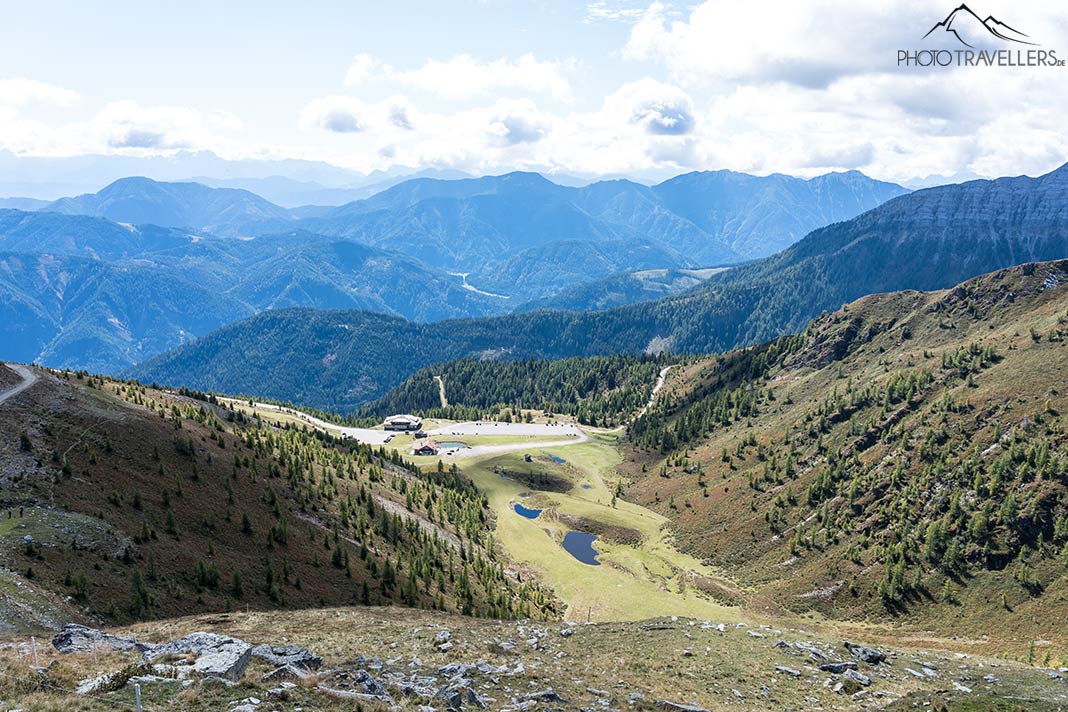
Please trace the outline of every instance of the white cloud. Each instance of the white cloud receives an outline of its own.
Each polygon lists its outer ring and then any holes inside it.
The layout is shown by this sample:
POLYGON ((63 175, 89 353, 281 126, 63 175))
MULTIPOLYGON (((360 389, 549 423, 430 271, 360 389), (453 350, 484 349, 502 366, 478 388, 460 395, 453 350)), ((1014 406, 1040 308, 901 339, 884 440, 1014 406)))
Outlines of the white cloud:
POLYGON ((641 18, 645 13, 645 8, 631 3, 622 3, 615 0, 597 0, 586 5, 586 22, 600 21, 633 22, 641 18))
POLYGON ((328 131, 338 133, 356 133, 362 131, 366 128, 367 106, 361 101, 353 97, 338 95, 331 95, 323 98, 314 100, 302 109, 300 116, 300 123, 302 127, 307 128, 315 127, 328 131))
POLYGON ((371 78, 381 65, 380 61, 368 53, 360 53, 355 56, 351 62, 346 74, 344 82, 344 86, 354 86, 363 83, 371 78))
POLYGON ((241 121, 232 113, 220 111, 204 112, 194 108, 170 106, 143 106, 132 100, 111 102, 86 120, 68 122, 53 126, 10 109, 0 109, 0 147, 20 154, 63 156, 69 155, 119 153, 133 155, 152 155, 184 149, 208 149, 223 154, 235 154, 236 142, 225 135, 242 129, 241 121))
POLYGON ((679 87, 646 78, 625 85, 613 94, 606 98, 606 108, 628 119, 648 133, 660 135, 683 135, 693 132, 696 123, 692 99, 679 87))
POLYGON ((0 105, 14 106, 21 107, 32 104, 54 105, 63 107, 75 105, 81 101, 81 97, 77 92, 52 84, 24 78, 15 78, 11 79, 0 79, 0 105))
POLYGON ((451 100, 469 99, 507 90, 549 95, 561 101, 572 101, 572 89, 566 76, 574 63, 570 61, 540 61, 530 52, 513 61, 504 58, 488 61, 482 61, 468 54, 460 54, 448 60, 429 59, 419 68, 404 70, 395 68, 367 54, 357 55, 350 65, 345 82, 348 87, 376 81, 413 88, 432 93, 451 100))

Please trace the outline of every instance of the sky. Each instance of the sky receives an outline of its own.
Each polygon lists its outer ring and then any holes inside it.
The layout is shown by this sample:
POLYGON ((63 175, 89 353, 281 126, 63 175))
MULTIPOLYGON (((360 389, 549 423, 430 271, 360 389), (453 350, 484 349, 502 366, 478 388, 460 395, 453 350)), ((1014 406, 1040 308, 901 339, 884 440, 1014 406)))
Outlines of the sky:
MULTIPOLYGON (((904 181, 932 176, 1041 174, 1068 161, 1068 67, 898 68, 897 50, 951 46, 944 35, 922 40, 923 34, 952 10, 960 0, 792 0, 671 2, 516 0, 282 2, 236 0, 102 3, 8 0, 0 27, 0 148, 21 156, 154 155, 206 150, 227 158, 298 158, 323 161, 364 172, 394 168, 454 168, 477 174, 527 170, 586 176, 665 176, 693 170, 729 169, 759 174, 778 172, 805 176, 852 168, 882 179, 904 181)), ((978 16, 992 15, 1029 35, 1040 46, 1068 59, 1068 6, 1061 2, 968 0, 978 16)))

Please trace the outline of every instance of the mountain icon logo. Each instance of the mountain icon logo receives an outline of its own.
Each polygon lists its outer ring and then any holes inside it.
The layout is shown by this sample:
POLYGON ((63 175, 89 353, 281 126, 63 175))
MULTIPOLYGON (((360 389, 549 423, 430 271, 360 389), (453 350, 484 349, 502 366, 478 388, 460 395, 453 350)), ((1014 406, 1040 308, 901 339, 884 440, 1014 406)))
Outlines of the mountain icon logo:
POLYGON ((1035 46, 1028 35, 1013 28, 991 15, 982 19, 965 4, 961 4, 949 13, 945 19, 937 23, 924 35, 924 39, 939 31, 950 34, 963 45, 970 48, 994 38, 1004 41, 1035 46))

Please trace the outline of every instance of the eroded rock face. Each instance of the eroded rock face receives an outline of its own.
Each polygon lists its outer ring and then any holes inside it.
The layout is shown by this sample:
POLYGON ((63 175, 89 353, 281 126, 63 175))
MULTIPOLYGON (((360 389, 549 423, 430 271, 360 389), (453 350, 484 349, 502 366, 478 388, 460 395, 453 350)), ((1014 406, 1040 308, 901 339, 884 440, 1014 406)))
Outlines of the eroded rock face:
POLYGON ((242 678, 252 655, 252 646, 243 640, 213 633, 195 632, 177 640, 157 646, 145 653, 144 659, 150 663, 170 655, 180 656, 194 655, 195 659, 191 663, 179 661, 173 665, 180 670, 184 668, 193 673, 204 676, 215 676, 236 682, 242 678))
POLYGON ((95 649, 99 651, 114 651, 147 650, 150 646, 139 642, 134 638, 130 638, 112 635, 99 630, 76 624, 68 624, 63 627, 62 631, 53 637, 52 644, 59 653, 70 653, 89 652, 95 649))
POLYGON ((252 656, 266 661, 272 665, 278 667, 291 666, 310 671, 316 670, 321 667, 323 660, 320 656, 313 654, 309 650, 292 645, 276 646, 262 644, 254 647, 251 652, 252 656))

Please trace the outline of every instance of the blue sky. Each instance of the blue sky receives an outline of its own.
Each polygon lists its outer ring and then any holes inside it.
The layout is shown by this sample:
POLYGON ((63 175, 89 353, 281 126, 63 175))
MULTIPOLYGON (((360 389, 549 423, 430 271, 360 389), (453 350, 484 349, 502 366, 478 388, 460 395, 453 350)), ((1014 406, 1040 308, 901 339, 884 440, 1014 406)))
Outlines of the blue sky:
MULTIPOLYGON (((910 45, 957 3, 928 1, 770 0, 764 3, 538 2, 275 2, 7 2, 0 31, 0 147, 22 155, 157 154, 183 150, 210 150, 226 157, 306 157, 366 171, 398 165, 496 172, 518 168, 582 174, 670 174, 685 170, 725 168, 761 173, 778 171, 804 175, 853 168, 898 181, 926 175, 1040 173, 1068 160, 1068 141, 1062 128, 1068 94, 1065 68, 904 72, 894 67, 894 48, 910 45)), ((1044 47, 1068 49, 1065 12, 1059 3, 1019 3, 993 0, 971 3, 980 12, 1028 29, 1044 47)))

